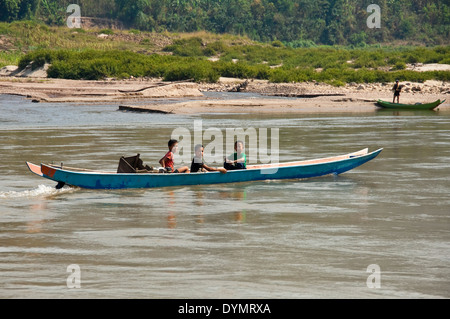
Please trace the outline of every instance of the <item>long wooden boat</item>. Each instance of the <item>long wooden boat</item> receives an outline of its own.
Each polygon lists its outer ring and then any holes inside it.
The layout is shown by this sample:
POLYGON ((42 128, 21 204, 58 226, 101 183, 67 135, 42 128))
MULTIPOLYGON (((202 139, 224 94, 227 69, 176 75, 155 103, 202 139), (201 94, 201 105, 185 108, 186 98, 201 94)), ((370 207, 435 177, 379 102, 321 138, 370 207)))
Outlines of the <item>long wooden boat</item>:
POLYGON ((236 170, 225 173, 218 172, 180 173, 126 173, 108 172, 60 167, 47 164, 36 165, 28 162, 26 163, 31 172, 42 177, 58 182, 60 186, 65 184, 77 187, 91 189, 113 189, 146 188, 207 184, 230 183, 264 180, 289 179, 299 179, 315 177, 331 174, 339 174, 357 167, 375 158, 383 149, 379 149, 369 153, 367 148, 360 151, 340 156, 286 163, 257 165, 249 165, 246 170, 236 170))
POLYGON ((426 103, 406 104, 395 103, 379 100, 377 101, 377 105, 384 108, 395 109, 416 110, 432 110, 439 106, 440 105, 445 102, 445 98, 443 101, 439 100, 430 103, 426 103))

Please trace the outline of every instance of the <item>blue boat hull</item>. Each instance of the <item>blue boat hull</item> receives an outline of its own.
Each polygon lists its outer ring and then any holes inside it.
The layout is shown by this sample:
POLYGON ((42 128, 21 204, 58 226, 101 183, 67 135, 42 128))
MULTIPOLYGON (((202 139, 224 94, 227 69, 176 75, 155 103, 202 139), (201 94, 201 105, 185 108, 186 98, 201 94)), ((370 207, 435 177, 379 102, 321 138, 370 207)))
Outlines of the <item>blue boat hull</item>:
POLYGON ((78 171, 63 169, 54 166, 43 164, 39 166, 31 163, 26 163, 33 173, 57 182, 88 189, 114 189, 147 188, 191 185, 232 183, 265 180, 288 179, 299 179, 323 176, 330 174, 339 174, 357 167, 375 158, 383 150, 380 149, 370 153, 362 151, 332 158, 314 160, 273 165, 250 166, 247 170, 229 171, 224 174, 219 172, 193 173, 186 174, 178 173, 165 174, 157 173, 110 173, 90 171, 78 171))

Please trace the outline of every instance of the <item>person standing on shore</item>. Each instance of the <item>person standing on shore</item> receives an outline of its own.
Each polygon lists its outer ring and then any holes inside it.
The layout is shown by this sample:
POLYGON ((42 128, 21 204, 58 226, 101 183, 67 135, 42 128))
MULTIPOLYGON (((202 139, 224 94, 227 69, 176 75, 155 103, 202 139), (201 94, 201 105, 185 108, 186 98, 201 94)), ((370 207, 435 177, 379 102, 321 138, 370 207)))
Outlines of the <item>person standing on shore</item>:
POLYGON ((400 85, 399 84, 399 80, 396 80, 396 82, 393 87, 394 95, 393 99, 393 103, 395 103, 395 99, 397 96, 397 103, 399 103, 399 98, 402 86, 400 85))

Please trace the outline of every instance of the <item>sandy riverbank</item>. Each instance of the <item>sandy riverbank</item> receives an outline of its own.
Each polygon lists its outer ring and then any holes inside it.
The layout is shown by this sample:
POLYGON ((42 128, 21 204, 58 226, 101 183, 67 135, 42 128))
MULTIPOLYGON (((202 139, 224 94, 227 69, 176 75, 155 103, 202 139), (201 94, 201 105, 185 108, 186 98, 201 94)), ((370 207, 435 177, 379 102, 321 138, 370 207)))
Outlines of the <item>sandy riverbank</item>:
POLYGON ((91 81, 39 78, 4 77, 0 79, 0 94, 7 94, 20 95, 37 102, 66 103, 97 103, 140 100, 145 99, 163 98, 198 97, 204 96, 200 91, 197 84, 193 83, 164 83, 158 79, 120 80, 91 81))
MULTIPOLYGON (((244 81, 239 79, 221 78, 218 83, 210 84, 184 83, 171 83, 163 82, 159 79, 140 79, 93 81, 68 80, 41 78, 0 77, 0 94, 11 94, 23 96, 36 102, 69 103, 118 103, 126 110, 184 114, 209 113, 237 113, 260 112, 265 113, 320 112, 370 112, 378 109, 374 103, 377 99, 392 100, 392 83, 382 84, 358 84, 352 83, 342 87, 335 87, 321 83, 288 83, 278 84, 257 80, 244 81), (240 90, 241 92, 260 93, 263 97, 240 97, 238 92, 235 99, 226 99, 206 97, 203 92, 225 92, 240 90), (164 103, 157 103, 164 98, 164 103)), ((405 87, 400 99, 402 103, 428 102, 447 98, 450 94, 450 82, 428 81, 424 83, 402 83, 405 87)), ((450 110, 450 100, 438 107, 442 110, 450 110)))

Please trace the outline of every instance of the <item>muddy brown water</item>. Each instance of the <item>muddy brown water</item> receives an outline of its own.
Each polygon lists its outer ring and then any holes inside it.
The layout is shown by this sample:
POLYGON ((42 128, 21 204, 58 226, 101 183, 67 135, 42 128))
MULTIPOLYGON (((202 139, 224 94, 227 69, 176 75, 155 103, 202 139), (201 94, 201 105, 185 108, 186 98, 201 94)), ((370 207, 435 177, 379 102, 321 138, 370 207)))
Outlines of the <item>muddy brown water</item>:
POLYGON ((0 100, 0 144, 2 176, 0 183, 0 297, 5 298, 450 298, 449 264, 450 248, 450 112, 400 112, 390 111, 352 114, 251 115, 247 114, 202 114, 194 116, 125 113, 117 111, 117 105, 34 104, 19 97, 2 96, 0 100), (25 166, 25 161, 63 163, 69 166, 115 170, 119 156, 140 153, 145 162, 152 165, 166 152, 168 136, 177 128, 193 129, 194 121, 201 121, 204 130, 211 128, 278 128, 279 136, 280 162, 344 154, 364 148, 385 150, 374 160, 343 175, 301 180, 276 181, 135 190, 88 190, 68 188, 54 189, 55 183, 31 174, 25 166), (79 267, 80 288, 71 289, 67 281, 71 264, 79 267), (367 268, 373 264, 380 268, 374 280, 367 268), (380 285, 370 289, 367 279, 380 285))

